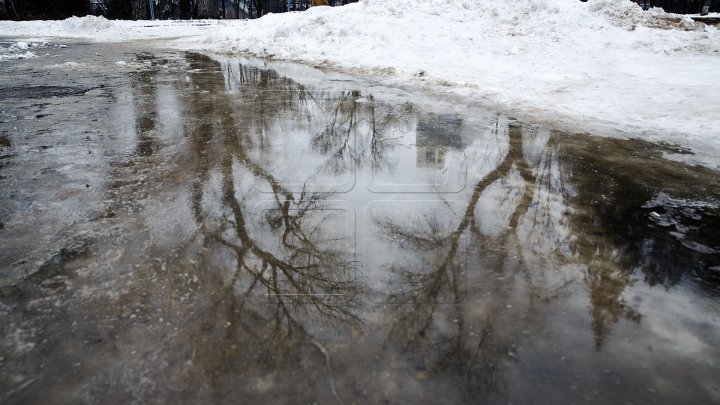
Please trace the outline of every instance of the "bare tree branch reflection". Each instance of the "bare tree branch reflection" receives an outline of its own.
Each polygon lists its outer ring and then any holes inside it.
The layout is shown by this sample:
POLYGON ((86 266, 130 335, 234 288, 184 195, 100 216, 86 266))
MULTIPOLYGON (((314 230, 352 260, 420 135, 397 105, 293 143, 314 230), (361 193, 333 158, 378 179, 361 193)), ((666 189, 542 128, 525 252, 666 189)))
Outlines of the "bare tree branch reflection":
MULTIPOLYGON (((559 159, 559 145, 541 144, 539 153, 530 151, 533 138, 541 135, 497 119, 494 130, 498 140, 507 144, 507 154, 485 156, 488 172, 475 182, 450 229, 446 227, 437 213, 402 222, 390 217, 375 218, 377 228, 396 247, 407 252, 418 261, 389 265, 385 269, 396 277, 402 291, 390 294, 393 311, 390 316, 388 344, 398 344, 417 357, 418 366, 430 375, 444 374, 465 381, 467 395, 490 393, 500 395, 506 390, 505 369, 520 357, 512 336, 536 333, 543 329, 543 320, 531 318, 542 307, 570 294, 570 286, 578 277, 568 276, 549 285, 538 283, 538 259, 583 269, 591 303, 590 312, 598 350, 613 324, 622 318, 638 320, 639 316, 623 301, 623 292, 631 280, 621 265, 613 265, 611 245, 601 237, 595 241, 572 223, 592 218, 587 212, 573 212, 567 203, 578 200, 570 179, 572 166, 559 159), (482 228, 486 214, 480 200, 497 192, 505 230, 494 236, 482 228), (480 299, 481 314, 464 303, 467 255, 488 266, 474 266, 472 296, 481 295, 479 290, 491 292, 493 297, 480 299), (522 322, 509 321, 514 317, 524 317, 522 322)), ((238 109, 225 91, 229 78, 217 75, 208 83, 202 83, 208 93, 192 103, 207 108, 199 112, 212 128, 198 126, 191 139, 197 149, 198 177, 193 197, 194 215, 207 246, 220 246, 233 254, 234 267, 210 313, 228 321, 221 340, 229 343, 242 337, 273 342, 285 352, 297 354, 295 340, 311 340, 318 322, 334 327, 358 327, 361 288, 353 280, 354 265, 343 248, 328 242, 317 216, 333 194, 286 188, 276 168, 266 166, 256 153, 273 154, 277 125, 290 122, 309 135, 310 148, 324 158, 317 171, 338 174, 357 166, 386 171, 384 156, 392 145, 392 130, 398 121, 417 119, 419 112, 411 105, 387 106, 357 92, 326 94, 311 91, 266 72, 241 67, 231 74, 245 86, 236 90, 241 100, 253 99, 250 108, 238 109), (272 205, 261 219, 277 242, 272 249, 263 245, 249 221, 247 187, 237 185, 250 180, 268 187, 272 205), (203 205, 212 173, 218 173, 222 220, 212 226, 203 205), (220 135, 207 138, 203 131, 220 135)))
MULTIPOLYGON (((517 361, 517 350, 508 336, 521 335, 519 329, 542 328, 531 320, 520 322, 504 322, 502 314, 508 312, 519 314, 522 309, 507 310, 519 302, 513 296, 514 285, 510 283, 516 273, 523 273, 528 296, 526 312, 530 313, 537 310, 536 306, 556 299, 564 294, 567 283, 547 292, 534 286, 530 268, 523 263, 520 251, 524 248, 517 231, 521 217, 525 216, 537 197, 533 189, 539 186, 539 180, 524 158, 522 128, 513 125, 508 130, 508 151, 489 173, 476 182, 455 228, 445 232, 438 226, 439 221, 433 217, 413 221, 416 225, 409 227, 390 218, 376 218, 377 224, 391 241, 401 241, 399 248, 415 250, 418 256, 426 257, 420 269, 397 264, 390 269, 400 277, 404 291, 390 295, 390 302, 395 303, 391 317, 390 341, 397 341, 410 353, 419 353, 417 362, 431 375, 450 375, 464 381, 469 398, 481 393, 501 394, 507 387, 503 375, 504 363, 517 361), (523 184, 519 202, 510 208, 510 229, 503 238, 497 240, 484 236, 477 227, 478 201, 492 184, 502 184, 511 175, 519 175, 523 184), (463 242, 469 237, 481 256, 495 251, 501 254, 493 262, 498 270, 472 276, 483 281, 483 286, 493 293, 484 316, 477 318, 464 302, 464 262, 467 252, 463 242), (502 268, 510 268, 510 273, 503 274, 502 268)), ((472 266, 472 271, 482 270, 477 266, 472 266)), ((498 121, 495 126, 507 125, 498 121)), ((477 297, 480 293, 475 290, 473 296, 477 297)))
POLYGON ((390 168, 390 164, 385 157, 391 145, 387 140, 387 134, 391 127, 398 125, 398 121, 405 120, 418 114, 413 105, 408 103, 391 106, 384 104, 377 103, 372 95, 363 96, 357 90, 340 94, 329 101, 333 104, 330 109, 330 121, 323 130, 317 132, 313 138, 312 145, 315 150, 331 157, 326 164, 326 170, 331 173, 341 173, 347 170, 352 166, 361 167, 368 165, 374 170, 386 170, 390 168))
MULTIPOLYGON (((282 352, 291 357, 308 348, 298 343, 313 340, 315 335, 324 328, 338 329, 357 328, 362 324, 357 314, 362 286, 355 281, 355 264, 345 249, 345 240, 326 240, 321 218, 325 202, 332 194, 303 190, 296 192, 287 189, 280 180, 253 159, 249 151, 254 146, 247 132, 247 126, 237 124, 236 117, 259 119, 263 124, 270 109, 263 107, 259 115, 255 109, 238 109, 225 91, 225 82, 215 63, 203 56, 189 55, 188 59, 192 67, 204 70, 203 81, 192 82, 206 91, 194 91, 190 105, 195 106, 203 124, 196 126, 190 137, 194 149, 198 175, 193 186, 193 214, 206 248, 231 252, 234 262, 233 268, 207 312, 208 319, 218 319, 211 325, 224 325, 217 344, 231 348, 251 338, 254 347, 266 348, 268 357, 282 352), (271 205, 261 220, 278 243, 269 246, 259 239, 259 232, 247 222, 257 214, 252 215, 245 201, 249 191, 235 186, 243 178, 253 178, 268 185, 271 191, 271 205), (207 190, 214 172, 220 178, 219 211, 207 211, 204 201, 213 196, 207 190)), ((275 78, 262 72, 243 72, 243 78, 260 87, 273 87, 275 78)), ((238 351, 231 350, 222 357, 245 356, 238 351)), ((199 350, 210 350, 205 340, 199 350)))
POLYGON ((268 134, 278 130, 272 127, 280 121, 290 122, 311 133, 310 144, 312 150, 326 157, 319 172, 336 175, 344 173, 354 168, 368 165, 376 170, 388 169, 391 165, 385 158, 387 151, 394 146, 388 139, 393 129, 403 122, 410 123, 420 112, 410 103, 394 105, 378 103, 372 95, 363 95, 358 91, 312 90, 285 78, 281 78, 274 72, 237 64, 228 63, 223 67, 227 86, 231 92, 249 93, 254 88, 253 103, 254 114, 247 119, 260 129, 257 142, 250 138, 243 140, 248 147, 255 147, 270 154, 268 134))

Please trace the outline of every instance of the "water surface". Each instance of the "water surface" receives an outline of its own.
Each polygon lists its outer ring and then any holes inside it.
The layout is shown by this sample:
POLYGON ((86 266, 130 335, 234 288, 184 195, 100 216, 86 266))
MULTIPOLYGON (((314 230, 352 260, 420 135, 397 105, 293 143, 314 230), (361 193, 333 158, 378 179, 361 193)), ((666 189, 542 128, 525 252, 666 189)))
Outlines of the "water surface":
POLYGON ((65 49, 48 44, 33 49, 39 58, 0 61, 0 401, 10 403, 84 402, 359 403, 625 403, 670 402, 707 403, 719 401, 720 173, 666 159, 666 154, 689 151, 666 145, 562 133, 446 99, 388 88, 350 77, 257 60, 131 49, 125 45, 71 45, 65 49))

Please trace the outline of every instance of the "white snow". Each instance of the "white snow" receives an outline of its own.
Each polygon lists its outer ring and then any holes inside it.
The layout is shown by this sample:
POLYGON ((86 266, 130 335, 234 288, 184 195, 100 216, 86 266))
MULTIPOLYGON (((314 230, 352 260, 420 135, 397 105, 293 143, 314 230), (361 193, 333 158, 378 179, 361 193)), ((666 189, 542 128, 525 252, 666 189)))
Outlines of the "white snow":
POLYGON ((7 53, 0 51, 0 61, 4 60, 21 59, 27 59, 36 57, 38 56, 34 53, 29 51, 23 53, 13 52, 9 52, 7 53))
POLYGON ((460 97, 465 102, 486 106, 525 120, 561 129, 604 135, 635 137, 680 144, 695 151, 694 161, 719 169, 720 157, 720 65, 720 32, 715 28, 655 9, 644 12, 629 0, 500 0, 448 0, 441 2, 426 0, 366 0, 343 7, 315 7, 303 12, 268 15, 258 20, 192 21, 110 21, 96 17, 73 18, 62 21, 0 23, 0 37, 28 40, 70 38, 108 42, 147 40, 143 44, 233 54, 238 53, 295 61, 383 78, 383 82, 408 87, 417 87, 460 97))
POLYGON ((30 44, 26 42, 22 41, 20 42, 13 43, 6 47, 0 46, 0 61, 6 60, 35 58, 37 55, 27 49, 38 47, 38 44, 30 44))

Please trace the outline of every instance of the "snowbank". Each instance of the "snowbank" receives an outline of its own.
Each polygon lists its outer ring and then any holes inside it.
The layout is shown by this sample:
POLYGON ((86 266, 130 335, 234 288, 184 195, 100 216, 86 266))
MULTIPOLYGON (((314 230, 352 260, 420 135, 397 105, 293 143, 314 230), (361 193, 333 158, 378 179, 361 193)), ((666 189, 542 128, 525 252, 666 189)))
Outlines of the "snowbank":
POLYGON ((720 137, 716 137, 720 123, 720 33, 715 28, 655 9, 645 12, 628 0, 591 0, 586 3, 574 0, 448 0, 441 2, 426 0, 364 0, 344 7, 315 7, 305 12, 270 15, 250 21, 174 22, 117 22, 91 17, 54 22, 0 23, 0 36, 59 38, 78 38, 97 41, 120 41, 152 39, 155 45, 227 53, 244 53, 375 75, 395 84, 418 86, 461 96, 466 99, 531 121, 598 134, 640 137, 680 144, 697 152, 697 161, 719 167, 720 137))

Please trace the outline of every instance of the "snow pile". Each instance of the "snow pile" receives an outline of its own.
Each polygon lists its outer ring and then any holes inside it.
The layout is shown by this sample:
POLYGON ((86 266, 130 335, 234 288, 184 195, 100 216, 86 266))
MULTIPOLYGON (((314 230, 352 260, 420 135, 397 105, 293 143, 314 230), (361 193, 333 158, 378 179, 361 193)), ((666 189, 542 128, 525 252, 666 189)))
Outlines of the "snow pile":
POLYGON ((6 60, 35 58, 37 55, 28 49, 36 48, 43 45, 41 44, 35 44, 22 41, 11 44, 7 47, 0 47, 0 61, 6 60))
POLYGON ((6 53, 4 50, 0 50, 0 61, 4 60, 21 59, 28 59, 38 57, 35 53, 28 51, 24 53, 16 53, 10 52, 6 53))
POLYGON ((9 48, 12 49, 26 50, 31 47, 29 46, 31 45, 26 42, 23 41, 12 44, 9 48))
POLYGON ((688 31, 700 31, 704 30, 704 24, 693 21, 691 18, 685 16, 666 13, 660 8, 651 8, 645 12, 638 4, 625 0, 596 0, 590 4, 590 9, 597 13, 606 17, 612 24, 632 32, 638 26, 668 30, 672 29, 676 29, 688 31))
POLYGON ((74 32, 82 34, 82 35, 95 34, 113 29, 116 25, 103 17, 92 16, 82 17, 83 18, 75 17, 70 17, 58 23, 60 31, 72 33, 74 32))
MULTIPOLYGON (((227 25, 223 20, 213 21, 138 21, 108 20, 103 17, 91 16, 84 17, 72 17, 59 21, 24 21, 18 22, 0 21, 0 37, 13 38, 25 38, 33 40, 58 38, 79 39, 96 42, 121 42, 133 40, 154 39, 160 39, 195 36, 211 33, 213 27, 227 25)), ((237 20, 232 21, 236 26, 243 23, 237 20)))

